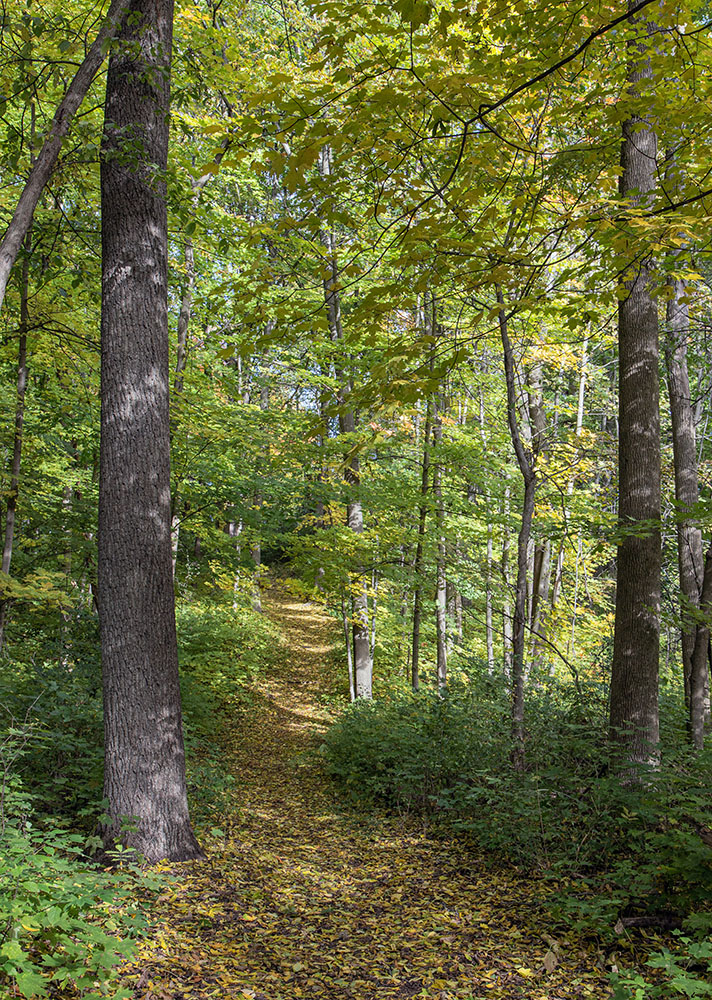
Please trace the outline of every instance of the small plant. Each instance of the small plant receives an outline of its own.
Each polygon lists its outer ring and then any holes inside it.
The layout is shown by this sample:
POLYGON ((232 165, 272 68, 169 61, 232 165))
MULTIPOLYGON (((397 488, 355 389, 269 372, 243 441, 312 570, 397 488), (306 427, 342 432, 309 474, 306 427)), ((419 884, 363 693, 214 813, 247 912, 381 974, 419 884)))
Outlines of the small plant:
POLYGON ((617 973, 611 978, 614 989, 614 1000, 670 1000, 681 997, 706 997, 712 995, 712 938, 697 939, 676 931, 676 944, 673 950, 666 948, 651 955, 646 964, 650 968, 656 971, 656 982, 650 984, 640 973, 632 972, 617 973))
POLYGON ((129 995, 113 984, 115 967, 132 953, 135 937, 145 925, 140 903, 147 893, 158 888, 161 879, 144 871, 135 861, 116 871, 103 871, 86 862, 87 838, 47 819, 35 820, 33 796, 26 791, 18 772, 23 758, 35 751, 35 743, 42 745, 41 733, 30 722, 7 729, 0 743, 0 985, 12 983, 20 995, 28 998, 47 995, 52 986, 73 987, 87 1000, 97 1000, 108 995, 117 998, 129 995))

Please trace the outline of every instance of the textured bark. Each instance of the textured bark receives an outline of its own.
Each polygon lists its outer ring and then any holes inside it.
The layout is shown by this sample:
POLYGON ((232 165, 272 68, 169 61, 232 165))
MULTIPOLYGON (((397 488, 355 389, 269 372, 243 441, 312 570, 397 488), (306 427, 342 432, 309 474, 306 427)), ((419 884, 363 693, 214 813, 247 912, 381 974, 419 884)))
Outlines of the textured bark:
POLYGON ((105 794, 110 819, 104 832, 107 844, 118 841, 137 849, 150 860, 195 858, 201 854, 188 819, 171 560, 169 446, 169 372, 167 302, 167 221, 164 175, 167 159, 172 0, 136 0, 120 29, 118 47, 109 64, 101 170, 103 269, 102 273, 101 452, 99 503, 99 604, 104 690, 105 752, 105 794))
POLYGON ((63 140, 66 136, 76 113, 106 55, 107 47, 124 15, 130 6, 130 0, 113 0, 93 42, 58 107, 46 139, 32 167, 12 218, 0 244, 0 309, 3 302, 11 270, 27 233, 30 228, 37 204, 55 166, 63 140))
MULTIPOLYGON (((651 295, 650 261, 642 254, 625 286, 628 294, 619 304, 619 528, 621 536, 617 553, 617 590, 610 702, 611 740, 624 772, 628 765, 656 763, 659 734, 658 711, 659 627, 661 556, 660 523, 660 450, 658 350, 658 319, 656 302, 651 295)), ((657 137, 650 123, 636 116, 623 124, 620 194, 634 204, 647 205, 656 183, 657 137)), ((636 44, 629 74, 629 94, 637 97, 639 81, 653 77, 645 42, 636 44)), ((647 25, 648 36, 654 32, 654 25, 647 25)))

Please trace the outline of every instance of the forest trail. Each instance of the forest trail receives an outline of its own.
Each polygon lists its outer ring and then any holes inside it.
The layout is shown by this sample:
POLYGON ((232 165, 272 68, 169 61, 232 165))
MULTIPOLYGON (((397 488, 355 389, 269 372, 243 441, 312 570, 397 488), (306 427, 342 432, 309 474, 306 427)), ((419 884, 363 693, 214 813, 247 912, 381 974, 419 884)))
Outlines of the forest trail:
POLYGON ((256 702, 228 735, 229 763, 238 782, 238 812, 224 829, 225 837, 208 844, 208 861, 180 866, 179 879, 164 892, 153 915, 156 922, 127 983, 141 1000, 291 1000, 302 997, 347 1000, 526 998, 546 1000, 610 996, 607 978, 596 954, 562 943, 555 969, 547 972, 555 946, 541 917, 542 888, 513 871, 489 871, 460 844, 428 835, 418 823, 375 815, 362 818, 340 806, 313 753, 325 728, 326 714, 317 700, 334 686, 330 659, 334 625, 317 604, 301 602, 280 588, 266 593, 265 610, 283 629, 287 642, 277 669, 258 681, 256 702))

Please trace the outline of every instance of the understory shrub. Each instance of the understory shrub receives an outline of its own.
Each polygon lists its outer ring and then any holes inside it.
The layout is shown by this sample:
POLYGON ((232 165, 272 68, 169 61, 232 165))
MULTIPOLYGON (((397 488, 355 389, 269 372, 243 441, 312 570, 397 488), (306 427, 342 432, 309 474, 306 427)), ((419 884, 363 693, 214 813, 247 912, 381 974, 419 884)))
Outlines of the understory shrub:
MULTIPOLYGON (((248 598, 241 595, 234 606, 232 601, 194 601, 178 604, 176 612, 180 662, 182 675, 189 685, 197 685, 206 692, 219 704, 232 703, 245 698, 247 689, 257 673, 272 663, 279 648, 280 638, 279 628, 252 606, 248 598)), ((197 719, 197 706, 191 704, 188 710, 193 711, 197 719)))
POLYGON ((20 776, 22 759, 34 753, 34 743, 47 744, 30 724, 7 727, 0 743, 0 987, 13 985, 18 994, 27 998, 47 995, 53 987, 72 988, 86 1000, 126 997, 130 992, 115 988, 114 968, 132 953, 136 936, 146 924, 141 903, 162 881, 158 875, 148 873, 130 859, 118 870, 101 870, 88 861, 86 851, 92 846, 85 835, 69 829, 58 818, 36 813, 35 798, 26 788, 20 776))
POLYGON ((188 789, 191 817, 195 828, 212 826, 231 810, 231 794, 236 781, 225 767, 223 750, 220 745, 221 720, 226 712, 233 714, 246 706, 250 700, 249 687, 259 672, 273 662, 280 648, 281 636, 279 628, 251 605, 250 595, 238 595, 237 602, 195 601, 177 606, 177 619, 188 789))
POLYGON ((450 689, 443 698, 429 690, 351 705, 328 732, 324 747, 327 770, 350 797, 380 802, 394 809, 421 811, 459 831, 489 855, 561 883, 576 879, 576 893, 557 893, 558 916, 568 925, 611 934, 619 915, 674 913, 681 918, 706 906, 712 897, 712 858, 710 822, 712 808, 712 754, 693 757, 689 752, 664 748, 661 770, 638 784, 625 786, 608 769, 605 718, 605 692, 590 686, 580 694, 554 684, 531 693, 528 705, 525 771, 518 772, 510 766, 509 704, 504 690, 487 680, 450 689))
MULTIPOLYGON (((61 658, 39 659, 51 647, 36 640, 27 659, 20 659, 24 647, 16 643, 0 658, 0 990, 12 983, 21 996, 31 997, 69 986, 87 1000, 103 996, 120 997, 112 970, 132 952, 132 943, 144 924, 140 899, 149 897, 162 879, 148 873, 126 852, 118 869, 104 872, 89 860, 99 843, 94 831, 102 809, 103 743, 99 640, 95 617, 86 615, 72 643, 67 642, 61 658)), ((259 668, 273 658, 279 647, 279 631, 253 608, 246 597, 236 604, 205 601, 180 607, 177 616, 191 817, 198 828, 214 825, 228 805, 234 779, 226 772, 218 743, 220 714, 248 700, 247 688, 259 668)))

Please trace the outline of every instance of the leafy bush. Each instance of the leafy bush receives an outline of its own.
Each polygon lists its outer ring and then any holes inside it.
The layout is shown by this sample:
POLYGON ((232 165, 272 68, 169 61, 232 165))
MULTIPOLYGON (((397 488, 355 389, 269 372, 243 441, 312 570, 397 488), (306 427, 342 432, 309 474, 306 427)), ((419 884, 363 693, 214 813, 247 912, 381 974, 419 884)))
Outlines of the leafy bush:
POLYGON ((177 609, 179 656, 183 676, 195 685, 209 692, 219 702, 233 701, 245 696, 246 689, 257 672, 272 662, 279 645, 280 634, 276 626, 254 609, 243 599, 234 606, 230 603, 207 601, 179 605, 177 609))
POLYGON ((666 752, 664 765, 654 779, 627 787, 608 771, 602 692, 592 687, 585 700, 553 685, 532 693, 528 704, 527 768, 519 773, 510 766, 509 707, 504 693, 488 681, 478 681, 468 687, 454 688, 443 698, 429 691, 351 706, 327 734, 324 750, 329 771, 351 797, 377 800, 393 808, 422 811, 464 833, 489 854, 555 879, 577 879, 576 894, 559 902, 559 914, 568 924, 611 933, 618 913, 667 912, 686 914, 706 905, 712 896, 712 851, 706 842, 712 806, 712 754, 694 758, 686 752, 666 752))
POLYGON ((632 972, 617 974, 613 977, 614 1000, 672 1000, 681 996, 690 997, 712 996, 712 938, 697 940, 685 934, 678 932, 673 950, 666 948, 651 955, 646 964, 650 968, 656 970, 656 983, 649 983, 641 973, 632 972))
POLYGON ((72 636, 64 657, 56 659, 40 659, 36 653, 50 651, 38 638, 28 650, 16 643, 0 657, 0 732, 10 727, 15 719, 41 720, 41 726, 33 726, 33 739, 25 745, 22 760, 22 773, 25 786, 32 792, 35 809, 40 813, 75 819, 80 814, 84 815, 84 827, 90 827, 98 814, 103 780, 103 733, 98 628, 94 616, 86 614, 77 617, 72 624, 72 636))
POLYGON ((132 952, 133 940, 145 923, 139 903, 147 891, 157 888, 159 879, 142 871, 134 862, 123 866, 121 871, 102 871, 86 863, 87 837, 45 820, 35 827, 34 801, 21 782, 17 768, 23 757, 31 755, 38 737, 31 725, 9 727, 0 744, 0 985, 13 983, 23 997, 46 996, 51 986, 73 986, 87 1000, 94 1000, 109 995, 115 998, 130 995, 112 986, 112 970, 132 952))
POLYGON ((177 607, 177 619, 186 751, 188 789, 192 821, 196 827, 211 825, 230 809, 235 779, 225 768, 224 755, 219 745, 221 714, 227 710, 234 713, 241 704, 249 701, 249 686, 260 670, 273 661, 281 641, 279 629, 252 606, 249 596, 238 595, 238 602, 194 601, 177 607))

